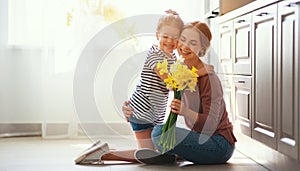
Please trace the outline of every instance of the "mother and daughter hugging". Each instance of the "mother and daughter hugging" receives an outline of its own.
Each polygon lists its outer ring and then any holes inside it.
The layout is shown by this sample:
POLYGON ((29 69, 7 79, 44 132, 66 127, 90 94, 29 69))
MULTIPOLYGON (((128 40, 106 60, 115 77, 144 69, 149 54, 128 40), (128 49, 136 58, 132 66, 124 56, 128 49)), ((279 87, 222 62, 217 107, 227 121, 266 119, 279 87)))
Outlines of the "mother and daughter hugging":
POLYGON ((233 125, 229 120, 228 115, 223 97, 222 87, 219 79, 214 71, 213 66, 205 64, 201 59, 206 53, 209 48, 212 37, 211 31, 206 23, 199 21, 184 23, 177 13, 172 10, 168 10, 159 20, 157 25, 156 32, 157 44, 152 45, 148 51, 145 59, 141 73, 141 79, 129 100, 124 102, 122 109, 124 116, 131 126, 138 144, 139 149, 123 150, 110 150, 107 143, 96 142, 79 157, 75 161, 76 164, 104 164, 104 162, 109 160, 148 164, 173 164, 180 160, 193 162, 195 164, 219 164, 226 163, 231 157, 234 151, 236 139, 233 133, 233 125), (175 63, 177 58, 173 50, 176 50, 182 59, 184 65, 190 69, 195 68, 198 76, 195 86, 195 91, 184 91, 181 95, 181 99, 174 98, 170 104, 170 112, 176 115, 184 121, 185 125, 180 127, 175 127, 175 135, 176 143, 172 149, 165 151, 164 147, 160 141, 163 131, 164 121, 170 91, 163 81, 168 77, 167 73, 162 74, 157 64, 166 61, 169 70, 171 65, 175 63))

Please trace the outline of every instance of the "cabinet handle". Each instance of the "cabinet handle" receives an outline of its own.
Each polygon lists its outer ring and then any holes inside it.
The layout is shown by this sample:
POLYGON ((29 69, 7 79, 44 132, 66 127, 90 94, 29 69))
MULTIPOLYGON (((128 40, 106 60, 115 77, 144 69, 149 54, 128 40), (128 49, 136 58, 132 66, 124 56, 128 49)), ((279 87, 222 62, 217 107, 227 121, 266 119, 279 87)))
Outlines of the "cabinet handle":
POLYGON ((217 15, 215 16, 219 15, 219 12, 215 11, 210 12, 214 15, 217 15))
POLYGON ((270 14, 267 12, 263 12, 257 15, 258 16, 265 16, 270 14))
POLYGON ((235 23, 242 23, 246 21, 242 19, 240 20, 239 20, 235 23))
POLYGON ((226 26, 222 26, 223 29, 225 29, 229 27, 225 25, 226 26))
POLYGON ((238 80, 240 81, 236 81, 236 83, 240 84, 244 84, 246 82, 243 80, 238 80))
POLYGON ((289 4, 285 6, 287 7, 293 7, 297 5, 296 3, 289 3, 289 4))

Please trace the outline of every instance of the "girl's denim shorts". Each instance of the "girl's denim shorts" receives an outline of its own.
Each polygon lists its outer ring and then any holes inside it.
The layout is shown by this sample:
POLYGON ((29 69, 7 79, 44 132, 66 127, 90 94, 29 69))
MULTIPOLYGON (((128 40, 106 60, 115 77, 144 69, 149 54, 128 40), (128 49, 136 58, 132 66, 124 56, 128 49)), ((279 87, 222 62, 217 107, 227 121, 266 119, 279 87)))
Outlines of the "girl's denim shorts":
POLYGON ((155 126, 153 125, 155 124, 144 121, 142 121, 136 118, 130 117, 129 120, 130 123, 133 131, 136 132, 144 131, 150 129, 151 129, 155 126))

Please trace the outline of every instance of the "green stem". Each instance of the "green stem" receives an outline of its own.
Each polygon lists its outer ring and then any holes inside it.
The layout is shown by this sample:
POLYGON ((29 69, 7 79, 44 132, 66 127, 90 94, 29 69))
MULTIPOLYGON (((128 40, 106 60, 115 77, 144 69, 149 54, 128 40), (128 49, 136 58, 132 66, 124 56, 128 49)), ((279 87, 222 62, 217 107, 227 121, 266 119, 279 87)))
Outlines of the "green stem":
MULTIPOLYGON (((177 117, 178 115, 172 112, 171 111, 167 120, 162 129, 162 132, 161 137, 159 143, 160 146, 161 144, 163 148, 162 153, 164 153, 169 150, 173 149, 176 143, 176 125, 177 117)), ((181 91, 179 91, 176 89, 174 89, 174 98, 177 99, 181 99, 181 91)))

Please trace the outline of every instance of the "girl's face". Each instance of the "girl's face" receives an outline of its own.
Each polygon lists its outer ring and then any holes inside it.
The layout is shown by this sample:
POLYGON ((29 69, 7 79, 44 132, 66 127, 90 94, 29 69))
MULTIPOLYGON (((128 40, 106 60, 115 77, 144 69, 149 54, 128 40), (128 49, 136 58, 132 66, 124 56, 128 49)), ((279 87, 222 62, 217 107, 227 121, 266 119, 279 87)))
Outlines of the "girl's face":
POLYGON ((178 53, 185 59, 189 59, 194 57, 198 55, 201 49, 200 34, 200 33, 193 28, 184 28, 186 29, 182 30, 179 40, 177 48, 178 53))
POLYGON ((168 25, 164 25, 156 34, 157 38, 159 42, 160 49, 166 53, 170 54, 172 53, 175 48, 176 50, 179 34, 180 36, 180 29, 168 25))

